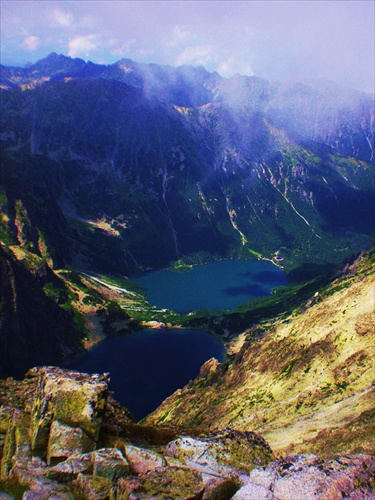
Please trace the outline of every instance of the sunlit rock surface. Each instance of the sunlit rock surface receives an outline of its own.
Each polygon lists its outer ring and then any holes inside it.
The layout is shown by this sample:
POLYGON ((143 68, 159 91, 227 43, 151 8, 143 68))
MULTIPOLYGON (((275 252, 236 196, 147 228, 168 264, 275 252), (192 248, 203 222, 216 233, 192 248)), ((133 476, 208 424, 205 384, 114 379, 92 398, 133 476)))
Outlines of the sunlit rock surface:
POLYGON ((54 499, 65 500, 139 500, 172 498, 176 500, 247 500, 305 500, 314 499, 327 500, 343 498, 365 500, 374 498, 375 458, 364 454, 339 457, 324 461, 313 455, 294 455, 276 460, 267 442, 256 433, 235 431, 228 429, 200 436, 179 435, 176 429, 152 427, 133 423, 128 411, 117 404, 108 392, 109 374, 89 375, 53 367, 41 367, 30 371, 27 378, 20 382, 10 379, 0 382, 0 452, 1 464, 0 499, 45 500, 54 499), (92 451, 82 452, 87 442, 92 451))
POLYGON ((53 458, 68 456, 70 449, 79 449, 82 453, 95 449, 106 405, 109 379, 109 374, 97 375, 87 375, 72 371, 64 370, 53 367, 34 369, 30 374, 37 377, 37 385, 33 400, 31 415, 30 435, 31 445, 33 450, 47 447, 48 462, 53 458))

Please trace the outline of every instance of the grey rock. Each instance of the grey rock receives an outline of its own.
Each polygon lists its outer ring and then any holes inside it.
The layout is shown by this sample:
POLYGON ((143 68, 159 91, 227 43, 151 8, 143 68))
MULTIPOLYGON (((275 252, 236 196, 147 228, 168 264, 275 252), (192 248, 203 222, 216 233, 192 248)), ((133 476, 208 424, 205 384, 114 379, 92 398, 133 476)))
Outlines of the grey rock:
POLYGON ((163 456, 151 450, 149 450, 130 445, 125 445, 125 454, 128 461, 130 465, 131 471, 136 474, 140 474, 155 470, 156 468, 165 466, 166 462, 163 456))
MULTIPOLYGON (((242 486, 232 498, 232 500, 274 500, 274 496, 269 490, 262 486, 254 484, 249 483, 248 485, 242 486)), ((290 500, 293 498, 292 496, 290 500)))
POLYGON ((75 454, 70 457, 66 460, 48 469, 47 476, 58 481, 63 482, 73 481, 77 476, 80 473, 92 474, 93 470, 93 462, 91 453, 87 453, 85 454, 75 454))
POLYGON ((68 458, 72 453, 72 449, 76 453, 86 453, 94 450, 97 444, 79 427, 71 427, 55 419, 51 424, 47 449, 47 463, 50 464, 53 459, 68 458))
POLYGON ((237 500, 339 500, 343 498, 360 500, 375 499, 374 487, 375 483, 375 458, 367 455, 361 455, 342 457, 324 462, 320 461, 315 455, 296 455, 277 460, 263 469, 254 469, 249 476, 248 483, 239 490, 233 498, 237 500))
POLYGON ((268 443, 261 437, 253 433, 225 430, 212 435, 207 438, 198 439, 186 436, 177 439, 168 444, 166 448, 166 458, 173 457, 188 466, 195 469, 208 474, 231 475, 235 474, 248 473, 256 466, 269 463, 273 455, 268 443))
POLYGON ((215 476, 203 473, 202 472, 202 477, 205 489, 203 495, 202 500, 220 500, 232 498, 232 497, 241 486, 240 480, 238 476, 215 476))
POLYGON ((48 443, 50 428, 53 420, 57 420, 71 427, 80 427, 93 441, 97 441, 103 416, 105 410, 108 391, 109 374, 97 375, 90 375, 53 367, 35 368, 33 375, 38 377, 36 392, 34 396, 30 429, 30 435, 32 450, 45 449, 48 443))
POLYGON ((5 437, 0 473, 0 478, 5 479, 14 465, 20 460, 27 459, 30 455, 30 445, 28 435, 29 421, 30 423, 29 415, 22 411, 16 408, 8 422, 8 428, 5 437))
POLYGON ((128 475, 130 472, 130 467, 128 462, 117 448, 103 448, 92 453, 93 467, 93 475, 103 477, 115 482, 121 477, 128 475))
POLYGON ((167 467, 159 468, 146 474, 142 474, 135 478, 127 478, 118 480, 116 495, 116 500, 154 500, 158 499, 191 500, 201 500, 204 492, 204 486, 202 476, 197 472, 184 467, 167 467))
POLYGON ((73 483, 73 488, 74 494, 77 499, 88 500, 108 500, 112 493, 113 489, 113 485, 112 481, 107 478, 98 476, 88 475, 82 474, 78 474, 77 479, 73 483))

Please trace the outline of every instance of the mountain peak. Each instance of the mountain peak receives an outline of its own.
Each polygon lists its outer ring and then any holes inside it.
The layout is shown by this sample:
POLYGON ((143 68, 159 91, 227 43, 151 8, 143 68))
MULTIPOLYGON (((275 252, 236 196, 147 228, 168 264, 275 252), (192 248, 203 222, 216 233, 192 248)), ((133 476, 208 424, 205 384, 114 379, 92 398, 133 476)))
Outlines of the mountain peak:
POLYGON ((49 69, 52 71, 56 71, 66 69, 67 66, 75 66, 79 65, 82 66, 86 64, 83 60, 78 58, 74 58, 74 59, 69 56, 62 55, 55 52, 51 52, 47 57, 40 60, 35 63, 32 67, 33 69, 37 69, 41 68, 45 69, 49 69))

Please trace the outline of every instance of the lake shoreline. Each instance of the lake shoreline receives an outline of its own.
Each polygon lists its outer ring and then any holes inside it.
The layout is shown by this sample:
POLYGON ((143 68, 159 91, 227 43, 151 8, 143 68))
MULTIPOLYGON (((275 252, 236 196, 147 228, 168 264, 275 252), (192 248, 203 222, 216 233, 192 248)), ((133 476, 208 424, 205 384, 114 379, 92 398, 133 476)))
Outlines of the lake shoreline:
POLYGON ((282 266, 267 258, 255 259, 226 259, 206 262, 193 265, 183 272, 169 268, 152 271, 148 271, 131 276, 130 279, 144 290, 147 302, 158 309, 163 309, 174 311, 183 316, 199 311, 205 311, 209 312, 224 310, 230 311, 235 309, 241 304, 252 298, 271 294, 273 289, 287 284, 287 278, 282 266))
MULTIPOLYGON (((284 266, 280 264, 285 258, 281 258, 277 259, 277 257, 279 250, 275 252, 275 256, 271 258, 267 257, 256 257, 256 256, 248 258, 225 258, 213 259, 191 264, 183 263, 178 267, 176 268, 174 263, 164 268, 156 269, 148 269, 140 272, 139 274, 143 273, 160 271, 181 272, 187 272, 197 266, 209 264, 214 262, 233 261, 253 260, 256 261, 266 261, 270 262, 277 267, 282 270, 284 269, 284 266)), ((131 277, 128 279, 132 279, 131 277)))
POLYGON ((226 349, 223 342, 216 336, 206 331, 198 329, 145 329, 133 334, 107 338, 75 360, 70 364, 69 368, 86 373, 100 373, 107 372, 111 373, 111 391, 115 392, 117 400, 131 411, 139 420, 157 408, 165 398, 184 386, 199 375, 200 368, 205 362, 214 357, 220 362, 224 362, 226 355, 226 349))

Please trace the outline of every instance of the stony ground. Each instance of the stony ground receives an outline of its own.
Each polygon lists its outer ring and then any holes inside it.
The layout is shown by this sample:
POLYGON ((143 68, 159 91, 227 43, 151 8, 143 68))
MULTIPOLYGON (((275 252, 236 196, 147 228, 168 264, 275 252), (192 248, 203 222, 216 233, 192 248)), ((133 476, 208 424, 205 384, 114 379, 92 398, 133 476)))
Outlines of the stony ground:
POLYGON ((202 436, 177 435, 175 429, 153 427, 135 424, 127 410, 119 406, 108 394, 109 374, 89 375, 52 367, 32 369, 25 380, 20 382, 9 379, 0 383, 0 454, 1 458, 0 499, 45 500, 49 499, 70 500, 163 500, 167 499, 182 500, 256 500, 306 500, 313 499, 330 500, 344 498, 355 500, 375 499, 375 457, 364 455, 348 456, 325 461, 314 455, 292 455, 276 460, 268 443, 256 433, 226 429, 202 436))

